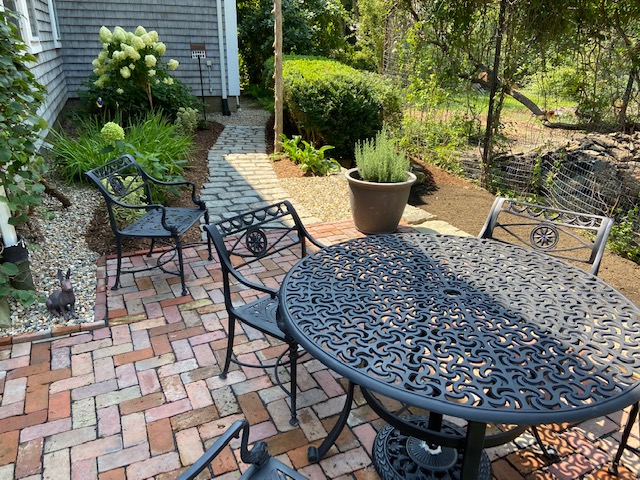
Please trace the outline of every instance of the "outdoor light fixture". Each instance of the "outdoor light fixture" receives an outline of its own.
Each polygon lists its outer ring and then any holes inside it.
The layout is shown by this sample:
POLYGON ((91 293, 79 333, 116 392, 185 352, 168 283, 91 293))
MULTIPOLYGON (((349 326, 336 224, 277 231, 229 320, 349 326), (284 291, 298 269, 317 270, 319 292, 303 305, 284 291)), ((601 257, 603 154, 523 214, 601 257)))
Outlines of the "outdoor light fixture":
POLYGON ((201 59, 206 59, 206 47, 205 43, 196 43, 190 42, 191 56, 192 59, 198 58, 199 71, 201 88, 201 97, 203 108, 203 118, 206 123, 206 106, 204 97, 204 93, 203 78, 201 64, 201 59))

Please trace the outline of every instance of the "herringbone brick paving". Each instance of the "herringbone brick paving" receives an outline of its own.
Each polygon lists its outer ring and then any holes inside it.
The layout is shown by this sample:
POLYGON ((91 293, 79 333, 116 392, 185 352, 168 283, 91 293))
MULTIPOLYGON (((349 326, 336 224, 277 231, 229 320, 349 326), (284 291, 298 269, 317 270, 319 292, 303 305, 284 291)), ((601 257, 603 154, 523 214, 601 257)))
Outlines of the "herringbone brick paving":
MULTIPOLYGON (((123 275, 123 287, 116 291, 106 290, 106 284, 113 281, 113 260, 100 269, 100 291, 105 297, 110 326, 87 331, 75 331, 66 335, 0 346, 0 479, 172 479, 196 460, 224 429, 238 418, 247 418, 251 424, 251 441, 266 440, 272 453, 311 479, 378 479, 371 462, 371 447, 377 430, 384 425, 358 393, 346 428, 329 454, 317 464, 308 463, 307 446, 320 443, 334 423, 344 401, 346 382, 315 359, 304 360, 299 369, 299 427, 290 427, 287 399, 270 374, 261 370, 234 367, 225 381, 218 377, 226 340, 226 315, 222 294, 222 282, 218 260, 208 261, 205 246, 186 249, 188 296, 181 297, 179 278, 153 271, 123 275)), ((552 465, 539 455, 531 436, 526 433, 514 442, 489 450, 494 479, 613 479, 606 471, 619 440, 622 412, 574 426, 556 426, 542 429, 545 441, 555 446, 562 458, 552 465)), ((235 353, 245 359, 274 359, 284 348, 251 329, 237 329, 235 353)), ((309 226, 312 233, 327 244, 358 235, 350 222, 309 226)), ((226 480, 239 477, 237 442, 215 462, 217 477, 226 480)), ((636 478, 640 463, 636 455, 625 453, 619 479, 636 478)), ((236 300, 251 300, 251 292, 238 291, 236 300)), ((146 260, 139 254, 127 258, 132 265, 146 260)))

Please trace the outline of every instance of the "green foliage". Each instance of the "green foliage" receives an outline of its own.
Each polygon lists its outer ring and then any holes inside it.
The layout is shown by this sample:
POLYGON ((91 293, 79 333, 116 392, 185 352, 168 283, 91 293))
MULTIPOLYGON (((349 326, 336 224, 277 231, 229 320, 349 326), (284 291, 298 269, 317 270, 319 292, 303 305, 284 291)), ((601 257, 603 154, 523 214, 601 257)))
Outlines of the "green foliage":
MULTIPOLYGON (((141 179, 133 180, 131 176, 120 177, 124 184, 129 186, 132 191, 120 200, 121 202, 129 205, 138 206, 146 205, 148 203, 146 197, 144 188, 142 188, 143 184, 141 179)), ((133 209, 121 207, 116 205, 114 208, 114 215, 120 229, 132 223, 144 215, 146 211, 142 209, 133 209)), ((110 183, 105 179, 101 182, 111 194, 115 193, 110 183)))
POLYGON ((178 110, 177 117, 175 123, 177 131, 182 135, 188 136, 193 135, 198 125, 198 121, 197 116, 198 110, 189 107, 185 108, 181 106, 178 110))
POLYGON ((162 111, 169 119, 174 120, 180 107, 196 107, 197 99, 191 92, 190 88, 169 74, 169 70, 175 70, 179 63, 173 59, 166 63, 161 60, 167 47, 158 40, 158 34, 154 31, 147 32, 143 27, 138 27, 135 32, 128 32, 117 26, 112 33, 106 27, 102 27, 99 34, 103 49, 93 61, 94 68, 93 73, 83 85, 84 89, 79 91, 79 95, 87 110, 92 113, 103 112, 110 118, 120 115, 125 121, 156 110, 162 111))
POLYGON ((459 151, 469 145, 469 139, 477 134, 478 125, 476 119, 468 117, 463 114, 454 114, 450 120, 438 118, 422 118, 406 115, 402 122, 400 145, 412 154, 417 156, 427 163, 437 166, 457 175, 463 175, 464 171, 459 159, 459 151))
POLYGON ((84 173, 103 164, 121 154, 129 153, 141 163, 146 172, 160 180, 170 180, 180 176, 183 171, 185 160, 191 152, 191 136, 181 134, 177 131, 177 127, 159 114, 148 114, 145 118, 126 129, 126 141, 105 139, 101 133, 103 126, 98 120, 89 121, 83 124, 75 137, 61 132, 52 131, 52 152, 55 156, 56 167, 68 181, 85 181, 84 173))
POLYGON ((336 54, 335 58, 342 62, 360 70, 366 70, 376 72, 381 72, 384 51, 385 35, 392 35, 385 27, 385 21, 389 12, 389 2, 385 0, 357 0, 357 22, 354 29, 354 35, 355 43, 349 42, 344 51, 336 54))
POLYGON ((400 98, 390 81, 376 74, 358 71, 350 67, 328 59, 286 59, 283 66, 284 88, 284 101, 289 117, 305 139, 316 144, 334 144, 337 156, 352 156, 355 142, 374 137, 386 122, 392 125, 398 123, 401 115, 400 98))
MULTIPOLYGON (((37 154, 36 145, 39 139, 39 134, 48 124, 36 114, 43 101, 44 87, 37 82, 28 65, 38 61, 28 50, 13 22, 16 18, 13 13, 5 9, 0 11, 0 186, 5 188, 0 194, 0 201, 6 203, 11 213, 8 223, 15 226, 26 223, 29 218, 29 210, 40 203, 44 187, 41 183, 41 176, 45 170, 44 162, 41 156, 37 154)), ((32 303, 35 299, 35 292, 15 290, 10 283, 11 277, 17 274, 17 265, 5 263, 0 266, 0 300, 12 295, 23 303, 32 303)))
POLYGON ((38 61, 27 52, 27 48, 20 38, 16 27, 11 21, 13 14, 6 10, 0 12, 0 178, 0 184, 6 189, 6 197, 0 195, 0 201, 7 203, 12 215, 9 222, 13 225, 19 225, 27 222, 29 209, 41 202, 41 195, 44 190, 40 180, 45 167, 42 157, 37 154, 36 145, 39 139, 39 132, 47 127, 46 121, 37 115, 37 111, 42 103, 45 88, 37 82, 27 64, 38 61))
POLYGON ((640 246, 638 242, 638 236, 634 233, 640 220, 639 206, 632 209, 626 212, 619 210, 616 213, 616 220, 611 230, 608 240, 607 245, 611 251, 625 258, 628 258, 636 263, 640 263, 640 246))
POLYGON ((282 138, 282 147, 285 154, 292 162, 300 165, 303 172, 311 171, 316 174, 323 175, 339 172, 341 167, 339 163, 333 159, 324 157, 324 152, 335 147, 329 145, 325 145, 318 149, 306 141, 302 140, 304 148, 300 148, 299 144, 301 140, 301 135, 294 135, 290 140, 283 133, 282 138))
POLYGON ((356 144, 355 153, 355 159, 359 174, 362 179, 366 181, 381 183, 395 183, 407 181, 407 174, 410 170, 410 162, 406 155, 398 150, 394 141, 389 138, 387 132, 381 131, 376 134, 375 139, 365 140, 356 144))
MULTIPOLYGON (((283 53, 288 54, 321 55, 327 56, 344 49, 347 43, 347 29, 351 22, 342 2, 338 0, 311 0, 303 2, 295 0, 283 0, 282 5, 283 19, 283 53)), ((264 80, 262 67, 265 61, 273 55, 274 27, 273 4, 272 0, 241 0, 237 2, 238 16, 238 40, 243 69, 251 84, 258 84, 264 80)))

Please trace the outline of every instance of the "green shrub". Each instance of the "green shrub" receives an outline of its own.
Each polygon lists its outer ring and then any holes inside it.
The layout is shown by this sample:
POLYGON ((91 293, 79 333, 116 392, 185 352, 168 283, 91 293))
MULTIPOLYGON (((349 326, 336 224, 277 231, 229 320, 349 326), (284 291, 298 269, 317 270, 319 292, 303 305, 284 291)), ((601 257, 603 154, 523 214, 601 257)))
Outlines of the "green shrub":
POLYGON ((68 181, 85 181, 84 172, 102 165, 120 154, 129 153, 142 165, 146 172, 160 180, 169 180, 180 176, 183 172, 185 160, 190 155, 192 148, 191 137, 179 133, 176 126, 169 122, 159 114, 148 114, 142 121, 135 123, 126 129, 126 143, 122 142, 117 150, 114 142, 104 138, 101 133, 103 125, 96 119, 86 122, 75 136, 51 130, 52 150, 57 168, 68 181))
POLYGON ((330 144, 335 146, 336 153, 339 157, 352 156, 355 143, 375 136, 385 122, 398 123, 401 113, 400 100, 391 83, 381 76, 368 72, 362 72, 328 59, 286 59, 283 66, 284 92, 283 96, 287 113, 304 138, 314 144, 330 144))
MULTIPOLYGON (((283 16, 286 20, 282 23, 283 49, 285 54, 302 53, 309 55, 329 55, 343 50, 349 44, 345 32, 349 30, 351 18, 340 0, 307 0, 303 2, 295 0, 283 0, 282 5, 283 16)), ((253 85, 267 78, 263 75, 262 66, 265 60, 273 56, 274 25, 273 0, 251 0, 237 2, 238 18, 238 44, 242 68, 245 78, 253 85)))
POLYGON ((375 138, 356 143, 355 154, 356 165, 360 176, 365 181, 381 183, 392 183, 403 182, 407 180, 407 173, 410 169, 410 162, 404 153, 397 150, 395 143, 390 139, 385 131, 380 131, 375 138))
MULTIPOLYGON (((0 187, 0 199, 10 211, 10 217, 3 226, 3 231, 25 223, 29 221, 31 209, 40 204, 44 188, 41 182, 41 176, 45 171, 45 165, 42 156, 38 154, 36 147, 41 131, 47 127, 46 121, 37 114, 43 102, 45 87, 37 81, 32 69, 38 59, 29 53, 29 49, 22 40, 17 26, 19 19, 15 13, 1 8, 0 13, 0 187)), ((24 304, 30 304, 37 300, 37 293, 32 290, 22 290, 14 288, 12 281, 21 271, 15 263, 5 262, 0 265, 0 301, 12 296, 24 304)))
POLYGON ((197 115, 198 111, 190 107, 185 108, 181 106, 178 110, 176 119, 175 124, 178 132, 183 135, 193 135, 197 127, 198 123, 197 115))
MULTIPOLYGON (((141 179, 134 180, 129 176, 122 177, 118 175, 117 177, 121 179, 124 185, 130 185, 132 191, 119 201, 129 205, 139 206, 147 204, 145 191, 142 187, 143 183, 141 179)), ((119 228, 123 228, 142 217, 147 210, 126 208, 115 205, 113 208, 113 213, 119 228)), ((105 178, 102 182, 103 186, 112 194, 115 193, 111 184, 105 178)))
MULTIPOLYGON (((100 87, 95 85, 97 75, 90 75, 89 79, 81 85, 84 87, 77 92, 87 113, 101 116, 108 119, 121 118, 124 123, 135 123, 138 119, 143 117, 151 111, 148 100, 143 90, 131 83, 127 83, 120 85, 106 84, 100 87)), ((191 89, 177 78, 170 85, 162 82, 152 87, 154 111, 160 112, 171 121, 176 119, 179 108, 195 108, 201 105, 197 97, 191 93, 191 89)))
POLYGON ((290 140, 283 133, 282 138, 282 145, 285 155, 294 163, 299 164, 304 173, 310 170, 314 173, 321 175, 326 175, 340 171, 340 164, 336 161, 330 158, 325 158, 324 152, 335 147, 326 145, 318 149, 306 141, 301 141, 305 148, 300 148, 299 145, 301 139, 301 135, 294 135, 290 140))
POLYGON ((636 263, 640 263, 640 246, 638 243, 638 238, 634 232, 636 226, 640 219, 639 207, 635 207, 625 213, 619 209, 616 213, 616 220, 611 230, 607 245, 611 251, 625 258, 628 258, 636 263))

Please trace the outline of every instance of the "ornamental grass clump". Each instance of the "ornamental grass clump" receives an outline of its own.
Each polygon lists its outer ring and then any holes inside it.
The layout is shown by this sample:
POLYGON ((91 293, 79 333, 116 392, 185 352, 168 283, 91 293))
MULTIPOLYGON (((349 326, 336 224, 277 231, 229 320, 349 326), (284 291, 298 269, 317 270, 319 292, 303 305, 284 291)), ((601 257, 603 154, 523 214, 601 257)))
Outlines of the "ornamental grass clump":
POLYGON ((355 159, 359 174, 362 180, 379 183, 396 183, 406 181, 410 170, 410 161, 403 152, 399 151, 396 146, 394 141, 390 139, 385 131, 381 131, 376 134, 375 139, 369 139, 356 143, 355 152, 355 159))

